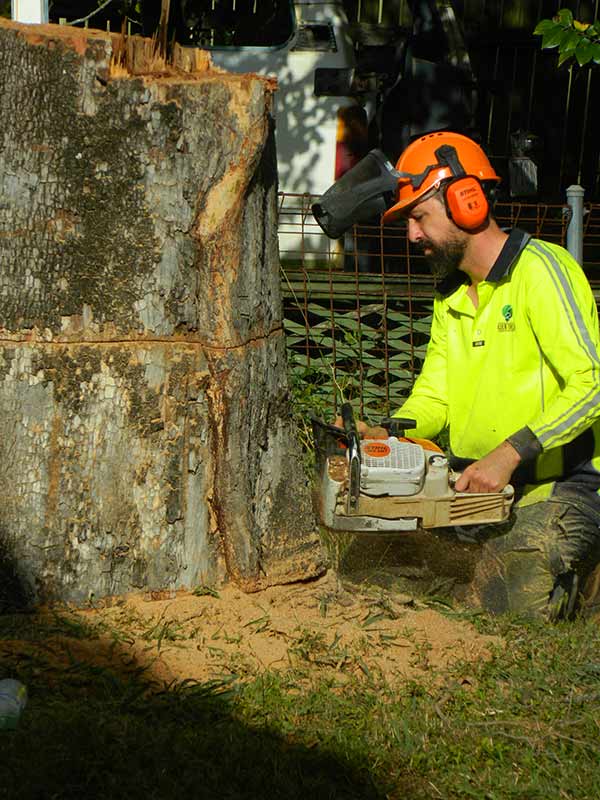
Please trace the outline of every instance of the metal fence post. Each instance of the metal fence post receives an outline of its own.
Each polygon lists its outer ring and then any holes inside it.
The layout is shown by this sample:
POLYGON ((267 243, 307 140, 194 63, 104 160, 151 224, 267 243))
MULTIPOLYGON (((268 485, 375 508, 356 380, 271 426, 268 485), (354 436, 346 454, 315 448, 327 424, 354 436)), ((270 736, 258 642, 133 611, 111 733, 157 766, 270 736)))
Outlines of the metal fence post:
POLYGON ((567 250, 581 266, 583 262, 583 212, 584 188, 578 185, 571 185, 566 189, 568 207, 570 212, 570 218, 567 229, 567 250))

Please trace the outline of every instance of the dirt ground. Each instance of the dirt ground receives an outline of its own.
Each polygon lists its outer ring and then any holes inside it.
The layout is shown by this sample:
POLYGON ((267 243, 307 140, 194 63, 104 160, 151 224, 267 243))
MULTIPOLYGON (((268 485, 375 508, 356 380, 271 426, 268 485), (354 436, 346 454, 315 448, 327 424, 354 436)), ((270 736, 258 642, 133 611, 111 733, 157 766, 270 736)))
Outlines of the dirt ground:
MULTIPOLYGON (((71 623, 87 633, 66 637, 62 631, 46 640, 45 647, 54 659, 71 662, 75 659, 116 667, 116 659, 127 665, 145 666, 158 682, 201 681, 251 678, 264 670, 301 670, 307 675, 328 674, 342 683, 354 676, 376 677, 392 683, 431 676, 450 664, 490 658, 491 646, 499 640, 479 634, 469 622, 445 615, 407 595, 374 587, 343 586, 332 571, 319 581, 271 588, 258 594, 246 594, 231 586, 216 593, 209 589, 196 589, 200 594, 185 593, 129 596, 108 607, 68 612, 71 623)), ((14 641, 1 644, 25 653, 36 644, 14 641)))

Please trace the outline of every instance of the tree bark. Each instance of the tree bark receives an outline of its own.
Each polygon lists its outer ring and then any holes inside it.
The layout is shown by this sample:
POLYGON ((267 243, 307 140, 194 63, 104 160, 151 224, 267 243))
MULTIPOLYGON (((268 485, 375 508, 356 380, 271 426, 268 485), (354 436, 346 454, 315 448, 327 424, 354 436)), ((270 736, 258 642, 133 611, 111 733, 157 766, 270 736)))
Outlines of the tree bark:
POLYGON ((85 601, 128 591, 185 587, 233 580, 246 590, 315 576, 324 569, 306 478, 289 420, 276 229, 276 175, 272 123, 272 83, 256 76, 229 74, 213 69, 206 54, 176 47, 172 63, 166 64, 151 41, 59 26, 24 26, 0 20, 0 131, 0 507, 0 535, 30 595, 37 600, 85 601))

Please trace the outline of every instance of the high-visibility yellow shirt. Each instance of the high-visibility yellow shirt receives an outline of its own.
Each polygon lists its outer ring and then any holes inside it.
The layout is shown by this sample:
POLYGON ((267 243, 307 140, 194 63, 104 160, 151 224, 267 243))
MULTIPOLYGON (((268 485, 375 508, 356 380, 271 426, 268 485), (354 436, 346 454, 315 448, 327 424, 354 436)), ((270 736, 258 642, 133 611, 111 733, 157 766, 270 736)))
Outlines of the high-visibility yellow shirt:
POLYGON ((453 283, 435 298, 430 340, 423 368, 407 401, 394 415, 415 419, 418 425, 407 434, 431 439, 448 427, 453 457, 478 460, 506 439, 514 436, 527 446, 526 463, 519 468, 522 483, 542 482, 559 478, 583 480, 596 492, 600 487, 600 337, 596 305, 588 280, 578 264, 563 247, 531 238, 515 228, 511 233, 486 279, 477 285, 479 303, 477 309, 467 293, 468 280, 462 272, 452 278, 453 283))

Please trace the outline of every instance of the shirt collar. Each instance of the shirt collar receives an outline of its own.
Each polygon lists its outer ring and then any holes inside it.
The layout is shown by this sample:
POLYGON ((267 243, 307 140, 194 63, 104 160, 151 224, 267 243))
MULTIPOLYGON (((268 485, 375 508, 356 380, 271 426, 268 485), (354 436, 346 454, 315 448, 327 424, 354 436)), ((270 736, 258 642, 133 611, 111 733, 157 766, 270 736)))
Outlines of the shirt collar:
POLYGON ((531 235, 517 228, 513 228, 510 232, 499 255, 487 276, 485 280, 491 282, 498 282, 507 275, 510 269, 530 240, 531 235))
MULTIPOLYGON (((531 238, 531 235, 517 228, 512 228, 496 260, 485 279, 489 282, 497 283, 508 274, 511 268, 531 238)), ((459 270, 439 283, 435 290, 442 296, 447 296, 456 290, 459 286, 468 281, 468 276, 459 270)))

